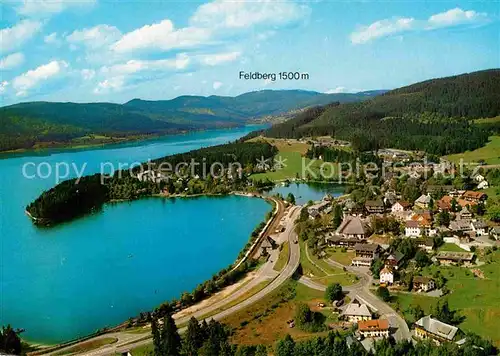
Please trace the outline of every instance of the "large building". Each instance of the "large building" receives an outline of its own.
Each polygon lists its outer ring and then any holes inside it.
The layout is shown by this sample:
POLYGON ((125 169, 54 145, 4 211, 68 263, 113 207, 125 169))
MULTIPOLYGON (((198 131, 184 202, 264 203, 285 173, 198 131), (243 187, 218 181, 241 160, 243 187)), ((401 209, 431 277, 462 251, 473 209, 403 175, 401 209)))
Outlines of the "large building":
POLYGON ((464 264, 465 266, 469 266, 473 265, 475 257, 474 253, 465 252, 461 252, 441 251, 436 256, 437 261, 442 265, 457 265, 464 264))
POLYGON ((369 235, 369 228, 368 224, 358 217, 351 216, 347 216, 342 222, 336 231, 337 234, 342 236, 345 238, 349 238, 366 239, 369 235))
POLYGON ((353 266, 364 267, 370 267, 372 260, 378 257, 380 253, 381 249, 379 245, 375 244, 363 244, 359 243, 354 246, 354 249, 356 254, 351 263, 353 266))
POLYGON ((429 277, 421 276, 414 276, 412 281, 413 285, 413 290, 417 291, 419 290, 425 292, 427 292, 436 288, 436 285, 433 279, 429 277))
POLYGON ((370 320, 372 319, 372 314, 370 310, 366 304, 362 303, 355 298, 352 302, 348 304, 342 315, 345 319, 351 322, 356 322, 370 320))
POLYGON ((364 337, 385 337, 385 338, 389 337, 389 321, 386 319, 379 319, 375 320, 358 321, 358 330, 360 334, 364 337))
POLYGON ((365 211, 369 214, 383 214, 385 211, 385 207, 383 201, 379 200, 367 200, 365 204, 365 211))
POLYGON ((436 319, 432 319, 430 315, 422 318, 418 320, 415 324, 415 337, 422 339, 431 339, 439 344, 445 342, 453 341, 458 330, 458 328, 454 326, 444 323, 436 319))

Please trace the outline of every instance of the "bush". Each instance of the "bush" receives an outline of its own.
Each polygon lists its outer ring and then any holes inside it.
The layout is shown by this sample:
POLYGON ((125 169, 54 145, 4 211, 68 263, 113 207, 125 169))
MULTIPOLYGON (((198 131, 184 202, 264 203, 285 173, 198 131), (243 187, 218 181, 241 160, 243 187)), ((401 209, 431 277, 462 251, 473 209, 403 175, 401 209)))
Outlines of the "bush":
POLYGON ((381 298, 384 302, 388 302, 391 298, 389 290, 385 287, 378 287, 377 292, 377 296, 381 298))

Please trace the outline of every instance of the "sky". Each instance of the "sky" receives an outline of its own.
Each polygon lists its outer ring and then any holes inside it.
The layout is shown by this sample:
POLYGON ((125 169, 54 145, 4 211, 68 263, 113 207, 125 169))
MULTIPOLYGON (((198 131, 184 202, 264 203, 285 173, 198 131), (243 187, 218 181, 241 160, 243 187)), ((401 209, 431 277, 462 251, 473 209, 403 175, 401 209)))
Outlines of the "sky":
POLYGON ((339 0, 317 1, 255 0, 251 1, 87 0, 0 0, 0 105, 8 105, 26 101, 125 102, 134 98, 154 100, 169 99, 182 95, 222 95, 233 96, 250 91, 268 89, 299 89, 323 92, 354 92, 377 89, 391 89, 428 79, 500 67, 500 6, 498 1, 428 1, 424 0, 346 1, 339 0), (287 72, 308 74, 297 79, 243 79, 239 73, 274 73, 287 72))

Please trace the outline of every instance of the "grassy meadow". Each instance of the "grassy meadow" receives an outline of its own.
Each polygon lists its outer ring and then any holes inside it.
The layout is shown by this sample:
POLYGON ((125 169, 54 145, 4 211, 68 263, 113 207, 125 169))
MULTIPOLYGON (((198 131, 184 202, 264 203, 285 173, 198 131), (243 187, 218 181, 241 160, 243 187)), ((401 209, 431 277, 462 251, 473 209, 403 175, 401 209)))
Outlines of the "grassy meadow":
POLYGON ((491 136, 489 142, 483 147, 477 149, 473 151, 467 151, 463 153, 456 154, 445 156, 445 158, 453 162, 459 163, 462 158, 463 162, 472 163, 477 163, 481 160, 485 160, 486 164, 493 165, 500 164, 500 136, 491 136))

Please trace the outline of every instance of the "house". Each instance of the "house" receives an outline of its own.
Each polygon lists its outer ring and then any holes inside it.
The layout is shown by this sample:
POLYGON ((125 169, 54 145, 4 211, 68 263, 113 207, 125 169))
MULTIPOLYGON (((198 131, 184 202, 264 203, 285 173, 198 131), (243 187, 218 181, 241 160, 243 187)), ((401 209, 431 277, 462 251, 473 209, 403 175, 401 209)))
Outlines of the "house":
POLYGON ((453 341, 454 338, 457 333, 458 329, 457 327, 444 323, 436 319, 431 318, 431 316, 429 315, 418 320, 415 324, 415 337, 422 339, 431 339, 438 344, 445 342, 453 341))
POLYGON ((479 183, 485 180, 485 177, 478 173, 479 174, 476 174, 473 178, 475 182, 479 183))
POLYGON ((394 282, 394 274, 392 270, 390 268, 384 267, 380 272, 380 284, 392 285, 394 282))
POLYGON ((492 227, 490 231, 490 236, 491 236, 497 240, 500 239, 500 226, 494 226, 496 227, 492 227))
POLYGON ((467 201, 476 203, 483 202, 487 200, 487 194, 481 192, 471 191, 466 191, 462 196, 463 199, 467 201))
POLYGON ((423 212, 413 213, 409 218, 409 220, 417 221, 421 223, 422 226, 430 228, 433 220, 432 214, 428 211, 421 211, 423 212))
POLYGON ((372 314, 370 310, 366 304, 362 303, 355 298, 351 303, 349 303, 342 314, 343 317, 350 322, 357 322, 361 321, 372 320, 372 314))
POLYGON ((326 211, 331 204, 331 202, 329 201, 322 201, 318 203, 310 206, 308 208, 308 212, 310 216, 310 218, 314 219, 318 217, 320 213, 326 211))
POLYGON ((431 252, 433 249, 434 243, 432 238, 426 237, 420 237, 422 238, 417 238, 416 237, 415 242, 419 248, 424 250, 428 252, 431 252))
POLYGON ((473 265, 475 257, 474 253, 465 252, 461 252, 441 251, 435 257, 438 262, 442 265, 459 265, 463 263, 465 266, 469 266, 473 265))
POLYGON ((386 338, 389 337, 389 321, 386 319, 379 319, 375 320, 359 321, 358 324, 358 331, 362 336, 366 338, 373 337, 382 337, 386 338))
POLYGON ((405 222, 405 236, 408 237, 417 237, 422 235, 423 231, 420 226, 420 223, 417 221, 410 220, 405 222))
POLYGON ((327 236, 325 240, 329 247, 339 246, 343 246, 351 248, 355 246, 357 244, 363 241, 364 240, 360 240, 357 238, 350 238, 344 237, 341 235, 336 234, 332 234, 328 236, 327 236))
POLYGON ((337 228, 336 233, 344 237, 349 238, 366 239, 369 235, 369 231, 368 224, 364 222, 361 218, 352 216, 347 216, 342 222, 340 226, 337 228))
POLYGON ((380 200, 369 200, 365 202, 365 211, 369 214, 382 214, 385 212, 385 208, 384 203, 380 200))
POLYGON ((405 201, 399 201, 395 203, 394 203, 391 208, 391 212, 394 213, 406 211, 411 207, 411 204, 409 202, 405 201))
POLYGON ((429 277, 419 276, 414 276, 413 279, 413 289, 417 291, 420 290, 424 292, 427 292, 436 288, 436 285, 433 279, 429 277))
POLYGON ((454 190, 454 186, 452 185, 427 185, 426 190, 427 193, 432 193, 430 194, 437 193, 442 193, 446 194, 454 190))
POLYGON ((488 181, 484 180, 482 181, 477 185, 477 189, 488 189, 489 187, 488 181))
POLYGON ((463 207, 459 213, 457 215, 457 219, 464 220, 470 219, 474 216, 473 215, 469 210, 467 207, 468 206, 463 206, 463 207))
POLYGON ((440 212, 445 211, 451 211, 453 197, 446 195, 447 196, 443 196, 440 200, 437 201, 436 206, 437 208, 440 212))
POLYGON ((370 243, 364 244, 359 243, 354 246, 356 257, 363 257, 373 259, 378 258, 379 254, 380 254, 381 248, 378 244, 368 244, 370 243))
POLYGON ((451 222, 449 226, 450 230, 456 233, 466 233, 472 230, 471 224, 470 220, 466 220, 458 219, 456 220, 451 222))
POLYGON ((351 261, 351 265, 358 267, 370 267, 373 259, 378 258, 380 251, 380 246, 376 244, 361 244, 357 243, 354 247, 356 255, 351 261))
POLYGON ((428 209, 430 204, 432 200, 430 194, 425 194, 427 195, 422 195, 415 201, 414 205, 423 209, 428 209))
POLYGON ((471 222, 471 225, 472 229, 476 234, 476 236, 484 236, 488 235, 488 225, 482 220, 478 220, 471 222))
POLYGON ((384 263, 385 267, 396 270, 400 267, 400 265, 403 260, 404 255, 398 251, 393 254, 391 254, 385 259, 384 263))
MULTIPOLYGON (((388 205, 393 205, 397 200, 397 195, 395 191, 393 190, 388 190, 384 195, 384 203, 388 205)), ((388 177, 388 172, 385 177, 385 180, 386 182, 391 180, 392 178, 393 177, 388 177)))
POLYGON ((432 229, 429 222, 425 220, 423 221, 407 220, 405 223, 405 236, 408 237, 417 237, 423 235, 433 236, 438 232, 434 229, 432 229))

